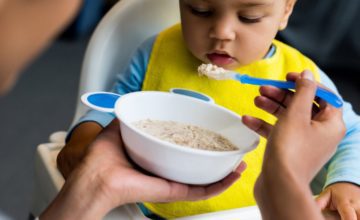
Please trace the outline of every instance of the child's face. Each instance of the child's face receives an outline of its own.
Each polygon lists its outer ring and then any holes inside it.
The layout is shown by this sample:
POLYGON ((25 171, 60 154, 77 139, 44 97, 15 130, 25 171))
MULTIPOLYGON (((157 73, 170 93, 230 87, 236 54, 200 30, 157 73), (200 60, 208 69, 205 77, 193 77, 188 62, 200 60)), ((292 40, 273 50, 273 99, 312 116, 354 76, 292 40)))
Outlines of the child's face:
POLYGON ((269 50, 272 41, 279 30, 285 28, 287 24, 288 18, 292 11, 295 0, 180 0, 180 11, 184 38, 188 48, 194 56, 206 63, 211 63, 229 69, 233 69, 263 58, 269 50))

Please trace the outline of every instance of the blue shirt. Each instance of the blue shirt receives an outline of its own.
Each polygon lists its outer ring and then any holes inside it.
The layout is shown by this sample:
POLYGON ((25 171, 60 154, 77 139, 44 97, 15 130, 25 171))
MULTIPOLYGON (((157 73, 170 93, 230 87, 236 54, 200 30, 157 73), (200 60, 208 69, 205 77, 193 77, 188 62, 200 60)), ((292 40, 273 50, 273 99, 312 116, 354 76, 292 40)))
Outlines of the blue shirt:
MULTIPOLYGON (((354 183, 360 186, 360 117, 354 112, 350 103, 344 101, 343 112, 343 117, 347 130, 346 135, 340 144, 335 154, 319 173, 312 183, 312 188, 315 194, 320 193, 324 186, 337 182, 344 181, 354 183)), ((156 36, 154 36, 145 41, 137 50, 130 61, 128 66, 124 71, 117 74, 116 81, 113 90, 114 93, 124 94, 141 90, 148 63, 156 36)), ((93 110, 90 110, 80 119, 77 125, 86 121, 93 121, 104 127, 110 123, 114 119, 114 115, 93 110)), ((321 80, 322 84, 338 94, 338 92, 334 84, 330 79, 323 71, 319 70, 321 80)), ((272 46, 268 53, 264 58, 265 59, 272 56, 275 52, 276 48, 272 46)))

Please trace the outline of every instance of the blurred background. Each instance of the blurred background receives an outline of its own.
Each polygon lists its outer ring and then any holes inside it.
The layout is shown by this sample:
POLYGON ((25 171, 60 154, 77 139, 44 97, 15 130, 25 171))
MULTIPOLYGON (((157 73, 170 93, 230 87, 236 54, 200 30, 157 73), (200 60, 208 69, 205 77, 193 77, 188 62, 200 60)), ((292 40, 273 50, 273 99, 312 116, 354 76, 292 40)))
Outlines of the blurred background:
MULTIPOLYGON (((35 150, 38 144, 48 142, 49 135, 55 131, 68 129, 74 115, 79 80, 82 61, 87 44, 94 28, 101 18, 117 0, 110 1, 100 0, 85 0, 82 9, 75 20, 44 53, 24 71, 16 85, 6 96, 0 98, 0 189, 0 219, 27 219, 32 200, 35 150)), ((357 26, 360 22, 360 2, 356 0, 343 1, 329 0, 302 0, 297 3, 288 28, 279 34, 278 38, 294 46, 314 60, 334 81, 343 97, 352 103, 356 112, 360 113, 360 82, 359 78, 360 70, 360 30, 357 26)))

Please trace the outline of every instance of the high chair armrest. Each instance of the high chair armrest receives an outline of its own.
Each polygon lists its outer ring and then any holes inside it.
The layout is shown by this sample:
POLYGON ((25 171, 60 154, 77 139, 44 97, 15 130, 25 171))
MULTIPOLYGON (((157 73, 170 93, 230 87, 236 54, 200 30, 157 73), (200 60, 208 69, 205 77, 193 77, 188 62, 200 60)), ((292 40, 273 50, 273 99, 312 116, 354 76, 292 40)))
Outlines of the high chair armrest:
POLYGON ((52 143, 56 143, 64 145, 65 143, 65 139, 67 135, 67 132, 65 131, 59 131, 52 133, 49 138, 49 141, 52 143))

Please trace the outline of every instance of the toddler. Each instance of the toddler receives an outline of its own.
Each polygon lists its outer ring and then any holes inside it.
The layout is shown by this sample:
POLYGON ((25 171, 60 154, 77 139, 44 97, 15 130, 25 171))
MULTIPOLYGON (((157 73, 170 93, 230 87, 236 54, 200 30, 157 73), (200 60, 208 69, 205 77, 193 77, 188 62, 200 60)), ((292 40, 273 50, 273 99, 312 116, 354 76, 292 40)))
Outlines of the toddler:
MULTIPOLYGON (((142 90, 153 90, 168 91, 172 88, 184 88, 194 90, 211 96, 217 104, 225 107, 241 115, 250 115, 274 124, 276 119, 273 115, 277 112, 266 112, 256 107, 254 103, 255 97, 259 95, 258 87, 251 85, 244 85, 232 80, 225 80, 217 81, 197 74, 197 67, 202 63, 211 63, 224 68, 248 74, 257 77, 280 80, 285 80, 286 74, 290 72, 295 72, 299 73, 307 69, 313 73, 316 80, 335 91, 337 91, 331 80, 309 59, 293 48, 273 39, 278 31, 285 28, 296 0, 180 0, 181 23, 163 31, 143 43, 135 53, 126 69, 118 75, 114 91, 121 94, 142 90)), ((360 196, 360 167, 357 163, 360 159, 360 117, 354 113, 350 104, 345 102, 343 109, 347 132, 336 153, 313 181, 312 186, 314 194, 321 193, 318 199, 320 205, 325 208, 328 204, 336 208, 343 217, 350 214, 354 216, 359 212, 360 196)), ((244 160, 248 165, 240 180, 222 194, 207 200, 192 202, 184 201, 172 203, 143 203, 148 211, 164 218, 172 218, 255 205, 253 193, 254 184, 260 172, 266 139, 261 139, 257 149, 247 154, 244 160)), ((95 111, 89 111, 79 122, 69 135, 66 145, 59 155, 58 160, 59 169, 66 175, 82 156, 87 145, 115 116, 95 111)), ((280 106, 279 102, 274 101, 274 106, 280 106)))

